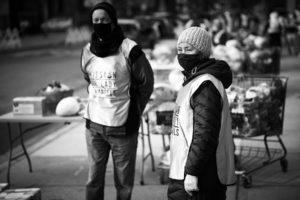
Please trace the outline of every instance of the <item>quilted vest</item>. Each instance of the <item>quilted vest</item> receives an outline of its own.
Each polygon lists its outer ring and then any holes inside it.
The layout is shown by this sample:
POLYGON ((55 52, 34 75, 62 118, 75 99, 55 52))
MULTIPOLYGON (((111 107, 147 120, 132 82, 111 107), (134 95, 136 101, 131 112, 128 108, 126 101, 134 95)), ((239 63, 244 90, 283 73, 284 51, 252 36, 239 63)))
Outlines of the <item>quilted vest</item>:
POLYGON ((231 120, 227 96, 222 83, 213 76, 209 74, 205 74, 197 77, 186 85, 179 91, 173 116, 172 132, 171 137, 170 148, 171 160, 169 177, 178 180, 183 180, 185 167, 188 155, 193 136, 193 111, 190 105, 190 100, 192 96, 202 83, 206 81, 211 81, 219 92, 222 98, 222 115, 221 126, 219 136, 219 142, 217 148, 216 155, 218 176, 221 183, 225 185, 229 185, 235 182, 234 150, 234 146, 231 129, 231 120))

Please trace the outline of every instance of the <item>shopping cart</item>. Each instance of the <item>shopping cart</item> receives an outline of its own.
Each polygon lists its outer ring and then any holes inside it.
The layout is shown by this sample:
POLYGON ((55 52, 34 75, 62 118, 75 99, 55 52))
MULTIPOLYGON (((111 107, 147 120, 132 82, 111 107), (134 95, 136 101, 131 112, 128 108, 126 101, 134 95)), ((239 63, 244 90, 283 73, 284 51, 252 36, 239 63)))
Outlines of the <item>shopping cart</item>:
MULTIPOLYGON (((162 136, 163 150, 165 153, 169 148, 168 141, 169 143, 172 120, 172 114, 177 94, 173 87, 168 84, 161 84, 155 84, 154 91, 148 104, 144 112, 140 129, 140 134, 142 142, 142 154, 141 173, 140 184, 143 185, 145 184, 144 176, 145 170, 145 166, 147 159, 151 158, 152 171, 155 171, 155 162, 152 147, 151 138, 151 134, 157 134, 162 136), (146 149, 146 143, 149 146, 146 149), (148 149, 148 152, 145 151, 148 149)), ((166 170, 166 165, 162 166, 161 162, 157 165, 160 170, 160 182, 163 183, 161 174, 162 175, 161 171, 162 167, 166 170)))
MULTIPOLYGON (((230 104, 232 120, 232 129, 235 142, 236 172, 238 180, 242 179, 242 183, 245 189, 252 186, 252 173, 275 162, 279 161, 283 172, 286 172, 288 168, 288 162, 286 158, 287 154, 286 148, 281 138, 283 131, 286 91, 288 78, 274 75, 245 75, 241 77, 234 77, 232 85, 239 88, 238 90, 243 90, 244 92, 248 92, 248 96, 253 95, 252 90, 261 90, 263 94, 269 93, 270 94, 255 97, 251 99, 239 99, 232 102, 230 104)), ((238 182, 237 187, 237 192, 240 183, 238 182)))
POLYGON ((170 136, 172 125, 173 110, 163 110, 161 111, 156 111, 156 124, 162 128, 156 133, 159 134, 162 136, 163 148, 164 152, 163 153, 160 157, 160 161, 158 165, 159 173, 159 180, 161 184, 163 184, 168 183, 169 179, 170 159, 170 136), (167 143, 168 140, 168 145, 167 143))

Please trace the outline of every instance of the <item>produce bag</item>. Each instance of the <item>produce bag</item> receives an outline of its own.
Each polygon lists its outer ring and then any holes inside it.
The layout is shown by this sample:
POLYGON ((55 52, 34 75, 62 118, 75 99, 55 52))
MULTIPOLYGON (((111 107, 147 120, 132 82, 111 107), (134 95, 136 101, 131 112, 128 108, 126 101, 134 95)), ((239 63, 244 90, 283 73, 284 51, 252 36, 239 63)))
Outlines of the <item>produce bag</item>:
POLYGON ((74 91, 68 86, 59 82, 54 80, 53 82, 44 87, 40 90, 37 92, 37 96, 45 96, 46 98, 46 106, 47 112, 51 114, 55 114, 56 107, 59 101, 64 98, 67 97, 72 96, 74 91))
POLYGON ((271 81, 262 82, 252 86, 248 87, 245 86, 245 82, 240 83, 240 85, 234 85, 227 89, 228 101, 229 99, 232 122, 232 126, 233 134, 246 137, 250 137, 262 135, 266 134, 269 135, 280 134, 282 133, 283 119, 283 112, 285 96, 285 86, 280 78, 272 78, 271 81))

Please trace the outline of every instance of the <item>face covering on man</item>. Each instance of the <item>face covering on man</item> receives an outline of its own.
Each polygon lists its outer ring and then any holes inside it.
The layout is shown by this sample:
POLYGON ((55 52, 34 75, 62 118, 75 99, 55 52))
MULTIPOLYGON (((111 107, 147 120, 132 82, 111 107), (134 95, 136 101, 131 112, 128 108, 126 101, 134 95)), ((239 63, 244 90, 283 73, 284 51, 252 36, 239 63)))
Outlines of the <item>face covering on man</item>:
POLYGON ((200 55, 198 54, 178 54, 178 57, 177 58, 179 63, 185 71, 189 71, 193 69, 195 67, 200 63, 201 63, 201 59, 202 60, 200 55))
POLYGON ((105 23, 107 24, 101 23, 94 23, 93 26, 94 31, 97 37, 102 38, 100 39, 105 39, 109 37, 111 35, 112 31, 111 23, 105 23))

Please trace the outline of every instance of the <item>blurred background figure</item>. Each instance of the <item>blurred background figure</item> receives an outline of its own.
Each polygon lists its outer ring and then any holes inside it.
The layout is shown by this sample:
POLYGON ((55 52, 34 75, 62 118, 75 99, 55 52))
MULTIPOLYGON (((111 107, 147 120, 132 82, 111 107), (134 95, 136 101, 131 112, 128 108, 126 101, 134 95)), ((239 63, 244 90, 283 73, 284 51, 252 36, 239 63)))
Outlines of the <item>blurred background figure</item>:
POLYGON ((279 12, 274 11, 270 13, 267 26, 266 29, 269 41, 269 45, 272 47, 276 47, 281 48, 282 44, 282 32, 284 27, 283 26, 283 22, 278 13, 279 12))
POLYGON ((285 30, 287 42, 289 54, 292 55, 298 55, 299 50, 298 41, 298 29, 297 18, 295 12, 289 12, 287 16, 287 17, 285 25, 285 30))
POLYGON ((226 25, 225 19, 221 16, 218 17, 213 19, 210 30, 212 35, 212 39, 213 45, 225 45, 228 39, 229 39, 229 35, 227 30, 226 25))
MULTIPOLYGON (((150 21, 141 18, 141 19, 138 20, 140 25, 140 28, 137 34, 136 41, 139 45, 140 44, 143 49, 149 49, 153 50, 156 43, 158 42, 159 38, 159 32, 155 31, 150 21)), ((156 22, 156 26, 158 25, 156 22)))

